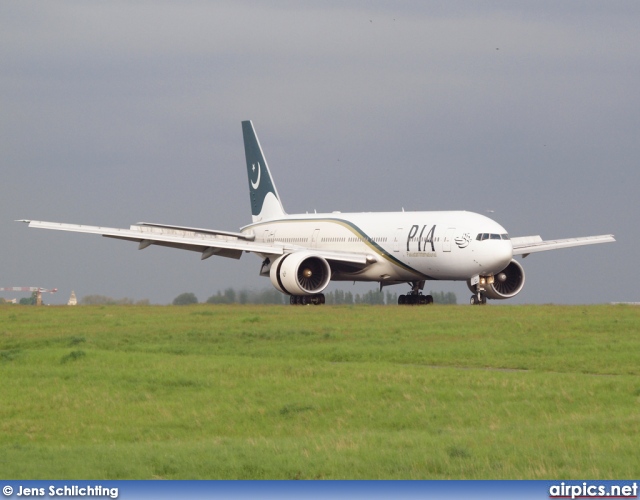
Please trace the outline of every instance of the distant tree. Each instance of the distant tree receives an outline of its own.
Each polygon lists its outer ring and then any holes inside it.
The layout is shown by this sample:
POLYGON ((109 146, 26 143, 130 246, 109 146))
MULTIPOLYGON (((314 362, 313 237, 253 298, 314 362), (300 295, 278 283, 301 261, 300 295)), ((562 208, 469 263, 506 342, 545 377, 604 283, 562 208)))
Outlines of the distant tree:
POLYGON ((444 304, 453 305, 457 304, 457 298, 454 292, 436 292, 430 291, 430 295, 432 295, 434 299, 434 303, 439 304, 444 304))
POLYGON ((94 294, 95 295, 88 295, 81 298, 80 304, 85 305, 149 305, 149 299, 144 299, 137 301, 133 299, 125 297, 126 298, 116 299, 107 296, 94 294))
POLYGON ((354 298, 352 293, 350 292, 346 292, 344 295, 344 304, 353 304, 354 302, 354 298))
POLYGON ((363 295, 361 301, 366 304, 377 305, 384 305, 384 294, 377 290, 371 290, 364 294, 363 295))
POLYGON ((37 301, 37 293, 33 292, 31 296, 28 298, 24 298, 20 299, 19 304, 22 305, 36 305, 37 301))
POLYGON ((223 292, 219 291, 214 295, 210 296, 205 303, 214 304, 231 304, 236 302, 236 291, 232 288, 228 288, 223 292))
POLYGON ((95 295, 90 295, 84 296, 80 299, 80 303, 84 305, 104 305, 112 303, 113 299, 102 295, 98 295, 94 294, 95 295))
POLYGON ((173 305, 186 305, 197 304, 198 300, 194 293, 183 293, 179 295, 173 300, 173 305))
POLYGON ((231 304, 236 302, 236 293, 234 289, 232 288, 228 288, 224 291, 225 303, 230 304, 231 304))
POLYGON ((397 305, 398 298, 398 294, 397 293, 393 293, 393 295, 390 291, 386 291, 386 305, 397 305))
POLYGON ((457 298, 454 292, 448 292, 446 295, 446 302, 447 304, 456 305, 457 303, 457 298))
POLYGON ((112 299, 113 301, 112 303, 115 305, 132 305, 134 304, 134 300, 130 298, 126 297, 125 298, 117 299, 112 299))
POLYGON ((225 298, 224 297, 220 291, 217 291, 217 293, 213 295, 210 296, 206 301, 206 303, 211 304, 220 304, 224 303, 225 298))
POLYGON ((274 288, 262 290, 260 304, 276 304, 280 305, 285 303, 289 303, 289 297, 283 294, 274 288))
POLYGON ((252 290, 242 290, 238 292, 231 288, 227 288, 224 292, 218 291, 207 299, 205 303, 214 304, 231 304, 235 303, 246 304, 276 304, 281 305, 285 303, 289 303, 288 297, 277 290, 273 288, 269 288, 258 291, 252 290))

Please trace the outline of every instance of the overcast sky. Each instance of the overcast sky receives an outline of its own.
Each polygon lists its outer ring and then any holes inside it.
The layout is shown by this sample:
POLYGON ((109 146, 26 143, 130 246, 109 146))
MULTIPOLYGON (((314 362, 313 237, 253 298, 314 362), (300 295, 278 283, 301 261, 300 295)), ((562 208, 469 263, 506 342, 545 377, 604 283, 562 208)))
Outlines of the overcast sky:
MULTIPOLYGON (((617 243, 534 254, 522 261, 527 275, 524 290, 508 303, 590 303, 639 300, 640 76, 640 2, 634 1, 428 2, 173 1, 62 1, 8 1, 0 3, 0 257, 0 286, 39 286, 61 290, 44 301, 64 304, 73 289, 79 297, 95 294, 166 304, 181 292, 193 292, 201 301, 225 287, 260 289, 272 286, 258 275, 260 259, 247 253, 238 261, 215 257, 202 262, 198 253, 153 247, 138 252, 136 244, 88 235, 30 229, 15 218, 122 227, 141 221, 235 230, 251 221, 240 121, 253 120, 286 210, 290 213, 313 211, 471 210, 491 216, 514 236, 539 235, 546 239, 614 233, 617 243)), ((455 292, 464 304, 470 295, 464 283, 433 282, 426 289, 455 292)), ((338 288, 359 292, 375 287, 339 283, 338 288)), ((403 294, 407 286, 390 289, 403 294)))

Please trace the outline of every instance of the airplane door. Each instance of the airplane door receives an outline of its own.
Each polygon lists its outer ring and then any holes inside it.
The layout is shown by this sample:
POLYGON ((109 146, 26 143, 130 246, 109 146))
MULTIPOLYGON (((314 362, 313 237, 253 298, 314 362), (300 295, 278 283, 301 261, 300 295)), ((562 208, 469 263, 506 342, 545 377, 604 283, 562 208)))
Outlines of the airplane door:
POLYGON ((320 229, 315 229, 312 235, 311 240, 311 248, 317 248, 317 246, 319 234, 320 229))
POLYGON ((393 246, 393 251, 395 252, 399 252, 400 250, 400 241, 403 228, 398 228, 395 233, 394 237, 393 246))
POLYGON ((450 252, 451 250, 451 243, 452 241, 455 228, 448 228, 445 234, 443 242, 443 252, 450 252))

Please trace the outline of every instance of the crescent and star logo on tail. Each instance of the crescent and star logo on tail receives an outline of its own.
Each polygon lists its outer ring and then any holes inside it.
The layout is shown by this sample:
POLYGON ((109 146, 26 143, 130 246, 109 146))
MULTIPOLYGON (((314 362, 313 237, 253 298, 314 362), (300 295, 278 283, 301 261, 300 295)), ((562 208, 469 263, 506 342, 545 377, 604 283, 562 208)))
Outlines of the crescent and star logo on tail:
MULTIPOLYGON (((259 162, 257 162, 258 171, 257 178, 256 182, 254 183, 251 179, 250 181, 251 185, 254 190, 257 190, 260 184, 261 176, 261 167, 259 162)), ((255 172, 256 168, 256 164, 252 164, 252 171, 255 172)))

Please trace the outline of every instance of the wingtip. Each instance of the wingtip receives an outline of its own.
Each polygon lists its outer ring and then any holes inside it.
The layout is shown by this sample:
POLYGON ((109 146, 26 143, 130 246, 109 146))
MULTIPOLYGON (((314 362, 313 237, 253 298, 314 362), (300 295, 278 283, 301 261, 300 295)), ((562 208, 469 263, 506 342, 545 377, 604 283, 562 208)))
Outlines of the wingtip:
POLYGON ((30 223, 31 221, 32 220, 22 219, 20 220, 15 220, 15 222, 30 223))

